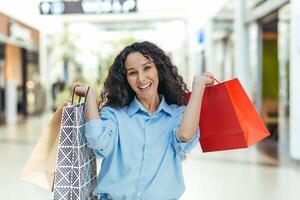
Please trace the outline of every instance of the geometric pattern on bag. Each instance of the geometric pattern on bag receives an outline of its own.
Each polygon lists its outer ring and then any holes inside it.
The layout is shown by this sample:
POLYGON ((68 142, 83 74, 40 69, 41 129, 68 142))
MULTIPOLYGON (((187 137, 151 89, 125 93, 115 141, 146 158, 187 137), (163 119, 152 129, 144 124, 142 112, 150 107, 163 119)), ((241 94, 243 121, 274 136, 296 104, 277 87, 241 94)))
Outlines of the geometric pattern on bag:
POLYGON ((92 194, 96 184, 97 173, 96 164, 96 157, 92 149, 88 147, 84 132, 85 117, 83 112, 84 104, 83 103, 64 107, 62 116, 58 148, 56 170, 54 180, 54 200, 95 200, 98 198, 92 194))

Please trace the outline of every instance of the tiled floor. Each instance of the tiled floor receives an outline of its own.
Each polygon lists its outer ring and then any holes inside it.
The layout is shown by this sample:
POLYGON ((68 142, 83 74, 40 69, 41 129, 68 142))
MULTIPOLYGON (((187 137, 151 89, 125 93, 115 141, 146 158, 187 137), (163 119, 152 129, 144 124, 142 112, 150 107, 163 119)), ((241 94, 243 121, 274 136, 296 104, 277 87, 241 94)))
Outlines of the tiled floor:
MULTIPOLYGON (((246 149, 214 153, 201 153, 197 145, 183 162, 186 185, 186 191, 180 200, 266 200, 300 200, 300 169, 288 163, 279 165, 276 159, 267 156, 257 149, 257 144, 256 146, 246 149)), ((41 200, 52 199, 52 195, 46 191, 30 184, 19 179, 18 176, 42 131, 43 128, 46 124, 49 115, 44 115, 39 117, 32 117, 24 123, 14 126, 0 126, 0 200, 41 200)), ((287 154, 282 156, 288 156, 287 154)))

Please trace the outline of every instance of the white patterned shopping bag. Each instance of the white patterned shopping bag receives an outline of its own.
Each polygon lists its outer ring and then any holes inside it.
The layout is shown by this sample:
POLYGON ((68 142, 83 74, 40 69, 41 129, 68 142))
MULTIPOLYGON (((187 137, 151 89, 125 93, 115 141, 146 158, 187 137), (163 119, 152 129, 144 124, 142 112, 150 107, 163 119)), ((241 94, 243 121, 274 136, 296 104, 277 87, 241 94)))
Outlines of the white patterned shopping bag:
POLYGON ((63 110, 58 146, 57 161, 54 182, 54 200, 95 200, 98 198, 92 194, 96 184, 96 158, 93 150, 88 147, 84 132, 85 127, 84 126, 85 121, 84 112, 84 103, 81 104, 66 106, 63 110))

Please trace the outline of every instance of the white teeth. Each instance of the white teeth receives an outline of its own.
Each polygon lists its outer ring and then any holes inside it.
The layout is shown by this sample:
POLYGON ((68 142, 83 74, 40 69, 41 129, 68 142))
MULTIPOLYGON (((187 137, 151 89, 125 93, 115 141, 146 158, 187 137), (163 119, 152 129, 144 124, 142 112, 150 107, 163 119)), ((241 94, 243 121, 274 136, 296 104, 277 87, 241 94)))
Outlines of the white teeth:
POLYGON ((148 87, 149 85, 150 87, 150 83, 147 84, 139 87, 139 88, 144 89, 148 87))

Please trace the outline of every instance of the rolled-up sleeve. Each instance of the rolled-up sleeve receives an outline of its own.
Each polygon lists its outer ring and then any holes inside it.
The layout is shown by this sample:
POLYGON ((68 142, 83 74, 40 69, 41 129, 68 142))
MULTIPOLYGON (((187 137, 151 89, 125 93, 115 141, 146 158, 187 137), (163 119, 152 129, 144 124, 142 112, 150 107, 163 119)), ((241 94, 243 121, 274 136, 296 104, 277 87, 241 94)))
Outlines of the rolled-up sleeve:
POLYGON ((193 138, 192 140, 185 142, 180 140, 177 135, 178 129, 173 129, 172 136, 172 142, 175 149, 178 154, 182 157, 184 157, 199 141, 200 136, 199 129, 198 130, 196 134, 193 138))
POLYGON ((85 135, 88 142, 88 146, 93 149, 98 156, 105 157, 111 152, 115 143, 114 142, 117 132, 117 126, 116 121, 115 114, 113 109, 109 107, 103 107, 100 113, 100 119, 95 119, 91 120, 85 124, 85 135))
POLYGON ((183 106, 178 108, 177 114, 174 119, 175 119, 175 126, 172 131, 171 138, 173 146, 176 152, 177 153, 182 157, 184 157, 198 142, 199 144, 200 132, 198 127, 197 133, 194 136, 192 140, 185 142, 181 140, 180 139, 178 136, 178 132, 182 119, 185 109, 185 107, 183 106))

